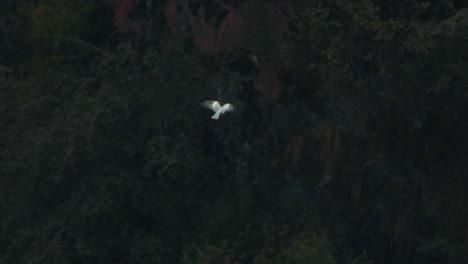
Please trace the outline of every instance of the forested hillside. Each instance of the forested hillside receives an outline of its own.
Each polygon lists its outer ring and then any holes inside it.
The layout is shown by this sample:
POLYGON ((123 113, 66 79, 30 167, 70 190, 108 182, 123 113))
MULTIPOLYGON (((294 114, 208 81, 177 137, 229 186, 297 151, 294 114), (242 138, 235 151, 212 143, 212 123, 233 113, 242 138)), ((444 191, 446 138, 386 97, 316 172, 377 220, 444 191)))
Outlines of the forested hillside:
POLYGON ((0 251, 0 264, 21 263, 198 263, 229 264, 297 263, 348 264, 395 263, 468 264, 468 4, 464 1, 432 0, 293 0, 163 0, 0 0, 0 251), (201 106, 206 99, 234 104, 235 110, 212 120, 213 112, 201 106))

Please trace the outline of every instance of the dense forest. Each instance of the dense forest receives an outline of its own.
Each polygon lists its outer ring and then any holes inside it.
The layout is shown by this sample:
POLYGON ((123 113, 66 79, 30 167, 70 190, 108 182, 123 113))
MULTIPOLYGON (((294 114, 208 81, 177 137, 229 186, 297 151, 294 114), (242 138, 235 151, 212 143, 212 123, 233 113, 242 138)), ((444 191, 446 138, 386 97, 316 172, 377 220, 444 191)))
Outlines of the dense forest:
POLYGON ((350 264, 393 263, 468 264, 468 3, 464 1, 432 0, 293 0, 0 0, 0 251, 0 263, 191 263, 236 264, 291 263, 350 264), (201 106, 206 99, 232 104, 236 109, 214 120, 212 111, 201 106))

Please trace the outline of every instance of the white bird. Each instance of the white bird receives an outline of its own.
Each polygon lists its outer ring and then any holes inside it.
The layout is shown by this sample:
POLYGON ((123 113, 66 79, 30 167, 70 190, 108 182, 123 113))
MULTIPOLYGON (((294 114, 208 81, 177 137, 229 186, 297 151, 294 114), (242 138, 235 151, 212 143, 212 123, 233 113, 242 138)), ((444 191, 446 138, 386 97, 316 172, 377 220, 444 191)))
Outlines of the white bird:
POLYGON ((234 106, 228 103, 221 106, 218 101, 205 101, 203 104, 203 106, 215 112, 215 113, 211 118, 217 120, 220 116, 226 112, 230 112, 234 110, 234 106))

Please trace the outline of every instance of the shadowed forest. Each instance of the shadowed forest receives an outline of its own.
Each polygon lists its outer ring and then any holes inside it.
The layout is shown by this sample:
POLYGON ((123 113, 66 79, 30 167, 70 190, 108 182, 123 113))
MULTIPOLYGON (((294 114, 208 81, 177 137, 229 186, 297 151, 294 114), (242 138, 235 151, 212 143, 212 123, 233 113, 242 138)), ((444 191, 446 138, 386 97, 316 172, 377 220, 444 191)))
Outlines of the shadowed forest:
POLYGON ((464 1, 432 0, 237 0, 0 0, 0 251, 0 264, 83 263, 280 264, 284 263, 351 264, 468 263, 468 3, 464 1), (213 112, 201 106, 206 99, 233 104, 236 109, 213 121, 213 112))

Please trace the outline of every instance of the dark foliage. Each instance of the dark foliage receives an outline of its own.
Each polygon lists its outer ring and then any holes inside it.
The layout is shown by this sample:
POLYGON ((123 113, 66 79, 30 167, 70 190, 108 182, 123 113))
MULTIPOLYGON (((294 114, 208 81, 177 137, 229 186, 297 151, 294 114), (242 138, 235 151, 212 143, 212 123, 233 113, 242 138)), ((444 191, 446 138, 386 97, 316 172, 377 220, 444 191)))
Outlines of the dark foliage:
POLYGON ((369 0, 297 1, 250 0, 242 1, 88 1, 60 0, 18 1, 0 0, 3 7, 0 21, 0 263, 394 263, 468 263, 468 137, 468 9, 459 1, 373 1, 369 0), (200 106, 204 100, 218 100, 235 104, 237 110, 212 121, 210 112, 200 106))

